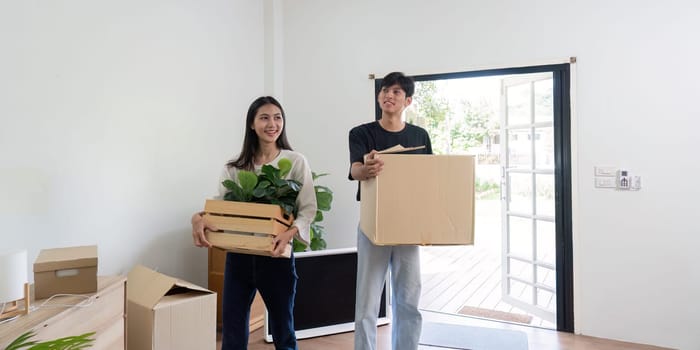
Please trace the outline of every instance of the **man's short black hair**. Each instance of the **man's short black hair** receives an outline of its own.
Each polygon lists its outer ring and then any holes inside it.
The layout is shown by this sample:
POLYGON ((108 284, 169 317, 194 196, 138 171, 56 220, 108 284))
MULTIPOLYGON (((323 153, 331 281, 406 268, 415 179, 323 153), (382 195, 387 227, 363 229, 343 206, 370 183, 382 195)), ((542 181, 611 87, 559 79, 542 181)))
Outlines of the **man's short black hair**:
POLYGON ((396 84, 400 85, 402 89, 405 93, 407 97, 412 97, 414 93, 415 88, 414 79, 405 75, 401 72, 393 72, 386 75, 382 80, 380 88, 388 87, 392 86, 396 84))

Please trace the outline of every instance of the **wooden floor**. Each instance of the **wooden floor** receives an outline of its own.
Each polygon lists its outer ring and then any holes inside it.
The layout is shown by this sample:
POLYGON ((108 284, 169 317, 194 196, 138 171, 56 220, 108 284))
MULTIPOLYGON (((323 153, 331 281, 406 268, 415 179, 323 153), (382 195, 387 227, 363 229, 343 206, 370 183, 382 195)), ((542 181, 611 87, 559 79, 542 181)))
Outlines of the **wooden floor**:
MULTIPOLYGON (((556 323, 537 317, 502 300, 501 295, 501 268, 500 251, 492 246, 445 246, 421 247, 422 291, 419 308, 423 310, 445 313, 457 313, 465 306, 508 313, 516 315, 528 315, 532 317, 529 325, 547 328, 556 329, 556 323)), ((550 298, 547 306, 553 309, 556 301, 554 298, 550 298)))
MULTIPOLYGON (((519 325, 476 319, 470 317, 450 315, 423 311, 424 322, 436 322, 514 330, 522 331, 527 334, 529 350, 661 350, 666 348, 603 339, 560 332, 536 327, 519 325)), ((353 331, 334 335, 298 340, 299 349, 306 350, 353 350, 353 331)), ((248 350, 267 350, 274 349, 274 345, 264 342, 262 328, 251 333, 248 350)), ((391 325, 378 327, 377 340, 377 350, 391 350, 390 340, 391 325)), ((447 349, 445 348, 421 345, 419 349, 424 350, 447 349)), ((508 350, 506 349, 485 349, 489 350, 508 350)))
MULTIPOLYGON (((554 318, 548 320, 538 317, 508 303, 501 298, 501 243, 501 217, 500 200, 478 200, 475 207, 475 215, 478 219, 475 223, 474 245, 466 246, 421 246, 422 293, 419 307, 423 310, 444 313, 457 313, 465 306, 521 316, 528 315, 532 317, 528 324, 533 326, 556 329, 554 318)), ((556 297, 552 293, 546 303, 540 304, 555 313, 556 309, 556 297)), ((543 283, 555 286, 555 274, 552 270, 548 275, 544 276, 543 283)), ((513 293, 522 293, 521 297, 525 298, 526 291, 524 285, 513 293)), ((546 254, 553 261, 555 250, 546 254)))

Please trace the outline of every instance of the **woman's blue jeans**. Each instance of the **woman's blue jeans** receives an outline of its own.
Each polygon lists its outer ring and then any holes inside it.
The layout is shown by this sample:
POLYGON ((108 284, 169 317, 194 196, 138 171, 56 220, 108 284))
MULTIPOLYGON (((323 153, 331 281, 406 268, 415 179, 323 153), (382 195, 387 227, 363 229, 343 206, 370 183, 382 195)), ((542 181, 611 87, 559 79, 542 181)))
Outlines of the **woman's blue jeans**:
POLYGON ((223 298, 222 350, 243 350, 247 349, 249 330, 250 308, 257 289, 260 293, 268 311, 270 329, 276 350, 297 350, 297 344, 294 330, 293 313, 297 279, 294 256, 290 258, 279 258, 233 253, 228 253, 226 259, 223 298))

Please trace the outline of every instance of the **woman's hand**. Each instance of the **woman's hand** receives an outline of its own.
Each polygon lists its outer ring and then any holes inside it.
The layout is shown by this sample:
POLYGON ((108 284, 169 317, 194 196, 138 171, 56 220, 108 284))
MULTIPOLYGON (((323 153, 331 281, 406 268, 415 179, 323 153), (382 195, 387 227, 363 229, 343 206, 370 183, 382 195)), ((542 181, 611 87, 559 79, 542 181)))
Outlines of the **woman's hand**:
POLYGON ((288 230, 277 235, 273 239, 273 246, 272 257, 279 257, 285 252, 287 245, 289 245, 297 232, 298 232, 298 229, 295 225, 288 230))
POLYGON ((193 214, 191 221, 192 229, 192 233, 194 245, 198 247, 205 247, 210 248, 212 245, 207 240, 204 234, 205 230, 215 231, 219 230, 213 225, 207 223, 203 216, 202 211, 197 213, 193 214))

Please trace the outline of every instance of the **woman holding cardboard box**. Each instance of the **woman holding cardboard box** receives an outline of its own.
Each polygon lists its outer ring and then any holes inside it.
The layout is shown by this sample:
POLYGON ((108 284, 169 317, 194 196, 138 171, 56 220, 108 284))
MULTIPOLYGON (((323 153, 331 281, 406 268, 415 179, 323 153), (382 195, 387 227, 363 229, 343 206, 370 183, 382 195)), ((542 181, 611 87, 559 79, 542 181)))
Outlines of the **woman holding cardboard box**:
MULTIPOLYGON (((300 182, 302 186, 296 200, 298 215, 290 229, 274 237, 272 257, 232 253, 227 254, 224 280, 223 309, 222 350, 247 349, 250 307, 256 291, 260 292, 270 315, 270 327, 276 349, 297 349, 293 318, 293 310, 297 278, 293 253, 290 259, 278 258, 295 237, 308 246, 310 224, 313 220, 317 209, 316 200, 311 170, 307 161, 302 154, 292 151, 286 136, 285 129, 286 117, 280 103, 272 97, 264 96, 254 100, 247 113, 245 135, 242 150, 238 157, 226 164, 219 182, 219 198, 222 198, 227 190, 221 183, 225 180, 238 181, 238 170, 260 171, 261 167, 266 164, 276 166, 280 159, 286 158, 292 162, 292 169, 286 177, 300 182)), ((194 244, 200 247, 211 247, 204 234, 205 229, 218 230, 214 226, 207 223, 200 213, 195 213, 191 219, 194 244)))

